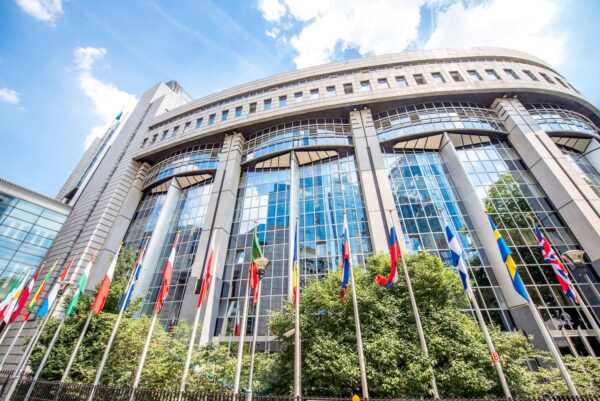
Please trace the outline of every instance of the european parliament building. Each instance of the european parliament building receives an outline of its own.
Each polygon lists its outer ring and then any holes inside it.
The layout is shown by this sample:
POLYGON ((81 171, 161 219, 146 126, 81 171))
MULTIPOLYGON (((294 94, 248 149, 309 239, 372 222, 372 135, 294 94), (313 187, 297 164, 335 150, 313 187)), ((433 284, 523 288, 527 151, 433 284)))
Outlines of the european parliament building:
MULTIPOLYGON (((559 255, 572 250, 567 266, 585 303, 600 317, 600 111, 558 72, 542 60, 518 51, 496 48, 430 50, 369 57, 307 68, 253 81, 193 101, 176 81, 156 84, 143 95, 124 123, 90 148, 58 196, 73 209, 46 257, 66 262, 79 253, 74 272, 82 272, 88 257, 99 251, 87 286, 91 291, 102 278, 121 242, 136 249, 144 239, 148 243, 136 294, 143 298, 142 313, 151 313, 161 282, 163 269, 177 231, 181 234, 170 291, 160 316, 164 327, 194 318, 201 273, 211 242, 216 250, 215 280, 202 312, 201 342, 235 343, 234 322, 241 309, 246 284, 254 226, 270 264, 265 275, 260 308, 259 347, 270 350, 274 343, 266 321, 270 310, 279 310, 291 294, 291 253, 296 215, 299 220, 299 263, 302 280, 321 277, 339 268, 343 212, 347 212, 353 265, 362 268, 370 255, 388 250, 388 231, 395 225, 403 252, 427 251, 450 263, 450 254, 441 219, 443 212, 461 239, 475 292, 487 320, 507 330, 523 330, 541 347, 545 346, 525 300, 515 293, 486 214, 490 215, 512 250, 522 278, 562 354, 600 356, 600 344, 582 310, 564 295, 550 265, 544 262, 527 216, 533 216, 559 255)), ((256 320, 252 310, 247 333, 256 320)), ((16 362, 18 349, 10 360, 16 362)))

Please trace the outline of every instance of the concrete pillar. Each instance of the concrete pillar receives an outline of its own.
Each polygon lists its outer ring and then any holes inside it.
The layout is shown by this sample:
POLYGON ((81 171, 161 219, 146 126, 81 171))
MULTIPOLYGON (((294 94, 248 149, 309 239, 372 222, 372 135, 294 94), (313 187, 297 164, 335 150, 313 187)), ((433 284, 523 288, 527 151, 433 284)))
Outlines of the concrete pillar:
POLYGON ((195 259, 190 273, 181 308, 180 318, 192 323, 196 309, 200 287, 202 270, 209 250, 211 237, 214 236, 216 263, 213 267, 213 285, 201 312, 200 321, 202 325, 200 336, 200 345, 207 345, 211 340, 218 312, 225 262, 241 174, 241 162, 244 139, 243 134, 238 133, 226 136, 221 150, 210 196, 195 259))
POLYGON ((182 192, 177 183, 176 179, 172 179, 155 227, 147 246, 142 268, 138 282, 134 290, 133 299, 139 296, 146 297, 159 260, 162 249, 175 211, 182 192))
POLYGON ((486 256, 516 325, 527 334, 534 336, 534 343, 538 349, 547 349, 544 340, 525 299, 520 296, 514 289, 509 273, 502 257, 483 205, 477 194, 476 189, 470 180, 454 146, 448 135, 444 133, 440 149, 440 154, 445 163, 459 196, 462 201, 486 256))
POLYGON ((541 129, 518 99, 514 98, 508 99, 503 98, 495 100, 492 106, 502 120, 509 134, 509 139, 527 167, 541 186, 567 225, 587 254, 596 270, 600 273, 600 215, 600 199, 578 173, 545 131, 541 129))
POLYGON ((371 111, 366 108, 362 110, 355 110, 350 112, 350 120, 352 128, 355 152, 369 228, 372 247, 374 252, 389 252, 389 229, 393 223, 399 238, 399 242, 402 252, 406 252, 406 246, 403 240, 402 232, 394 199, 388 175, 388 170, 385 163, 373 121, 371 111), (390 219, 390 209, 392 222, 390 219))

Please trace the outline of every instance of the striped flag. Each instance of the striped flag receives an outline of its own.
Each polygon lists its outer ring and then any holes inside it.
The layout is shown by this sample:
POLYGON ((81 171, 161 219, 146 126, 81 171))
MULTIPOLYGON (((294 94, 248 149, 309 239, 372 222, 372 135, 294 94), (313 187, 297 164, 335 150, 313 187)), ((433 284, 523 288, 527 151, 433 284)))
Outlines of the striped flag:
POLYGON ((236 313, 234 325, 234 332, 235 336, 240 336, 240 321, 239 308, 237 302, 236 305, 236 313))
POLYGON ((441 214, 444 226, 444 230, 447 241, 449 246, 452 259, 452 264, 457 270, 459 274, 464 290, 469 290, 470 285, 467 268, 466 267, 462 256, 463 254, 463 250, 458 237, 454 233, 445 217, 442 212, 441 214))
POLYGON ((155 312, 160 313, 164 302, 168 295, 169 291, 170 282, 172 277, 172 273, 175 260, 176 253, 179 236, 179 232, 177 232, 170 254, 163 271, 163 278, 156 302, 155 307, 155 312))
POLYGON ((294 240, 292 273, 292 284, 293 300, 295 306, 298 301, 298 261, 298 228, 296 222, 296 228, 294 236, 294 240))
POLYGON ((73 263, 76 256, 76 254, 67 265, 60 276, 58 280, 53 285, 48 295, 36 313, 35 318, 38 319, 46 315, 58 297, 58 292, 59 294, 61 284, 65 281, 67 275, 73 263))
POLYGON ((83 272, 79 278, 78 283, 78 287, 69 304, 66 311, 66 316, 69 317, 73 312, 79 299, 84 293, 86 289, 89 276, 94 260, 94 255, 91 255, 87 265, 83 272))
POLYGON ((342 276, 342 288, 340 294, 341 301, 344 302, 345 295, 347 291, 348 281, 349 283, 351 265, 350 264, 350 251, 349 238, 348 236, 349 232, 347 218, 345 213, 344 215, 343 229, 342 242, 342 267, 343 271, 342 276))
POLYGON ((500 251, 504 262, 505 263, 514 287, 515 291, 524 298, 529 301, 529 297, 526 289, 524 284, 521 279, 519 274, 518 269, 512 257, 512 252, 496 227, 491 217, 488 214, 489 221, 491 225, 500 251))
POLYGON ((263 254, 258 237, 256 227, 254 227, 251 256, 251 262, 249 276, 250 283, 249 281, 250 286, 253 290, 253 303, 256 304, 258 300, 258 285, 259 281, 258 274, 258 267, 253 261, 260 257, 263 257, 263 254))
POLYGON ((394 284, 398 282, 398 278, 397 263, 401 256, 401 253, 395 230, 396 229, 392 226, 390 230, 390 272, 387 278, 377 274, 376 282, 384 286, 390 287, 394 284))
POLYGON ((550 263, 555 273, 557 279, 562 289, 569 298, 575 303, 579 303, 574 286, 570 280, 567 270, 558 257, 546 238, 545 238, 537 224, 534 223, 534 232, 542 253, 545 262, 550 263))
POLYGON ((198 303, 198 308, 200 308, 206 299, 208 294, 211 282, 212 276, 212 269, 214 262, 214 249, 211 247, 205 268, 205 272, 201 287, 198 303))
POLYGON ((119 312, 126 310, 131 300, 136 283, 139 277, 142 266, 147 244, 147 241, 145 241, 141 250, 138 254, 135 264, 134 271, 132 275, 132 279, 128 283, 120 302, 119 308, 119 312))
POLYGON ((25 277, 22 281, 15 280, 8 293, 0 304, 0 320, 4 323, 8 323, 13 310, 28 278, 29 277, 25 277))
POLYGON ((52 273, 56 267, 58 263, 58 258, 54 264, 51 268, 47 273, 43 281, 30 301, 28 305, 28 308, 24 311, 23 318, 26 320, 32 312, 36 305, 38 300, 42 294, 52 273))
MULTIPOLYGON (((17 303, 15 309, 14 309, 10 318, 10 323, 14 322, 20 313, 24 308, 28 298, 35 285, 35 280, 36 282, 43 268, 44 264, 43 262, 42 265, 39 267, 34 276, 29 282, 27 286, 25 287, 20 295, 17 303)), ((24 314, 24 320, 29 316, 24 314)))
POLYGON ((118 249, 114 256, 108 269, 104 277, 92 306, 92 312, 95 314, 99 314, 102 310, 106 301, 118 259, 122 247, 122 243, 118 249))

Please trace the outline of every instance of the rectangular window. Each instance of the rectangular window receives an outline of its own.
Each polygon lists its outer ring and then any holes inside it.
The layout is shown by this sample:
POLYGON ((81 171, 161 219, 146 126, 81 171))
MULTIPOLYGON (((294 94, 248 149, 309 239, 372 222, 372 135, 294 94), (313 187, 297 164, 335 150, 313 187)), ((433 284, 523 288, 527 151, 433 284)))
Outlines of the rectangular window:
POLYGON ((554 77, 556 81, 560 83, 563 87, 568 88, 568 86, 559 78, 555 76, 556 77, 554 77))
POLYGON ((347 83, 343 85, 345 95, 346 94, 352 94, 353 92, 353 87, 352 83, 347 83))
POLYGON ((249 104, 249 113, 255 113, 257 108, 257 103, 255 102, 249 104))
POLYGON ((303 92, 297 92, 294 94, 295 102, 298 103, 303 101, 303 92))
POLYGON ((371 91, 371 88, 370 81, 366 80, 367 81, 360 81, 361 91, 371 91))
POLYGON ((270 110, 272 104, 271 99, 265 99, 263 102, 263 110, 270 110))
POLYGON ((284 95, 279 97, 279 107, 282 107, 287 105, 287 96, 284 95))
POLYGON ((165 140, 168 136, 168 132, 170 131, 166 130, 164 132, 163 130, 162 140, 165 140))
POLYGON ((236 106, 235 113, 235 117, 240 117, 242 115, 243 107, 244 106, 238 106, 237 108, 236 106))
POLYGON ((326 89, 328 98, 329 97, 336 96, 336 90, 335 86, 328 86, 326 89))
POLYGON ((186 133, 191 127, 191 122, 187 122, 184 127, 183 133, 186 133))
POLYGON ((460 73, 459 71, 450 71, 449 73, 452 79, 456 82, 463 82, 464 80, 464 79, 460 73))
POLYGON ((500 77, 497 72, 493 69, 486 69, 485 71, 488 77, 492 80, 500 80, 500 77))
POLYGON ((152 138, 152 143, 154 144, 156 141, 158 137, 158 134, 154 134, 152 138))
POLYGON ((523 70, 523 73, 528 76, 531 80, 535 81, 539 81, 539 80, 532 71, 528 70, 523 70))
POLYGON ((216 114, 215 116, 215 114, 211 114, 209 117, 208 121, 208 125, 211 125, 215 123, 216 114))
POLYGON ((203 118, 198 118, 196 121, 195 129, 196 128, 200 128, 202 124, 203 118))
POLYGON ((467 72, 471 80, 476 81, 481 81, 482 79, 481 75, 475 70, 468 70, 467 72))
POLYGON ((389 84, 387 78, 382 78, 378 79, 378 85, 379 89, 387 89, 389 88, 389 84))
POLYGON ((422 85, 427 83, 423 75, 424 74, 414 74, 413 76, 415 80, 418 85, 422 85))
POLYGON ((445 80, 440 72, 433 72, 432 74, 431 72, 432 78, 434 83, 438 84, 445 83, 445 80))
POLYGON ((228 112, 230 111, 226 110, 223 110, 222 112, 221 121, 226 121, 228 118, 228 112))
POLYGON ((174 127, 172 136, 174 137, 178 134, 179 128, 179 126, 175 126, 177 127, 174 127))
POLYGON ((554 82, 552 80, 547 74, 540 72, 540 75, 549 83, 554 84, 554 82))
POLYGON ((310 99, 318 99, 319 97, 319 89, 311 89, 310 92, 310 99))
POLYGON ((148 138, 144 138, 143 142, 141 146, 142 148, 147 144, 148 140, 148 138))
POLYGON ((514 80, 518 80, 521 78, 513 71, 515 70, 509 69, 504 69, 504 71, 509 78, 509 79, 514 80))
POLYGON ((398 87, 404 87, 408 86, 408 84, 405 78, 405 76, 397 76, 395 77, 396 81, 398 87))

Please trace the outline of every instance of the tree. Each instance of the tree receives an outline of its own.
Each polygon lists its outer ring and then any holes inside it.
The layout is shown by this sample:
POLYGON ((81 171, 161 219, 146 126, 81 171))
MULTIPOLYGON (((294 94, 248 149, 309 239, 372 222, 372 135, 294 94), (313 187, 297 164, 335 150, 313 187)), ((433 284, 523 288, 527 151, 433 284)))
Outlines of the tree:
MULTIPOLYGON (((461 310, 467 306, 465 294, 456 273, 447 267, 436 257, 423 253, 406 257, 430 352, 430 360, 426 359, 420 348, 405 282, 401 279, 398 284, 388 289, 374 282, 375 274, 385 273, 389 267, 389 256, 379 255, 369 259, 366 272, 355 270, 357 293, 371 395, 375 397, 430 397, 428 362, 432 363, 440 392, 443 397, 475 397, 502 396, 502 391, 485 342, 477 324, 471 316, 461 310)), ((352 302, 341 303, 339 299, 341 277, 339 272, 328 275, 323 281, 310 281, 303 290, 301 308, 301 323, 303 363, 302 376, 304 391, 312 394, 335 395, 347 395, 360 386, 360 382, 352 306, 352 302)), ((536 352, 526 337, 520 333, 501 332, 496 326, 489 328, 499 354, 513 395, 533 395, 539 393, 537 382, 544 375, 529 370, 524 362, 536 356, 536 352)), ((273 390, 280 393, 290 393, 293 385, 294 338, 285 338, 282 334, 294 327, 294 309, 289 303, 282 312, 273 314, 270 321, 272 330, 282 340, 282 351, 275 356, 273 367, 278 374, 271 375, 273 390)))

